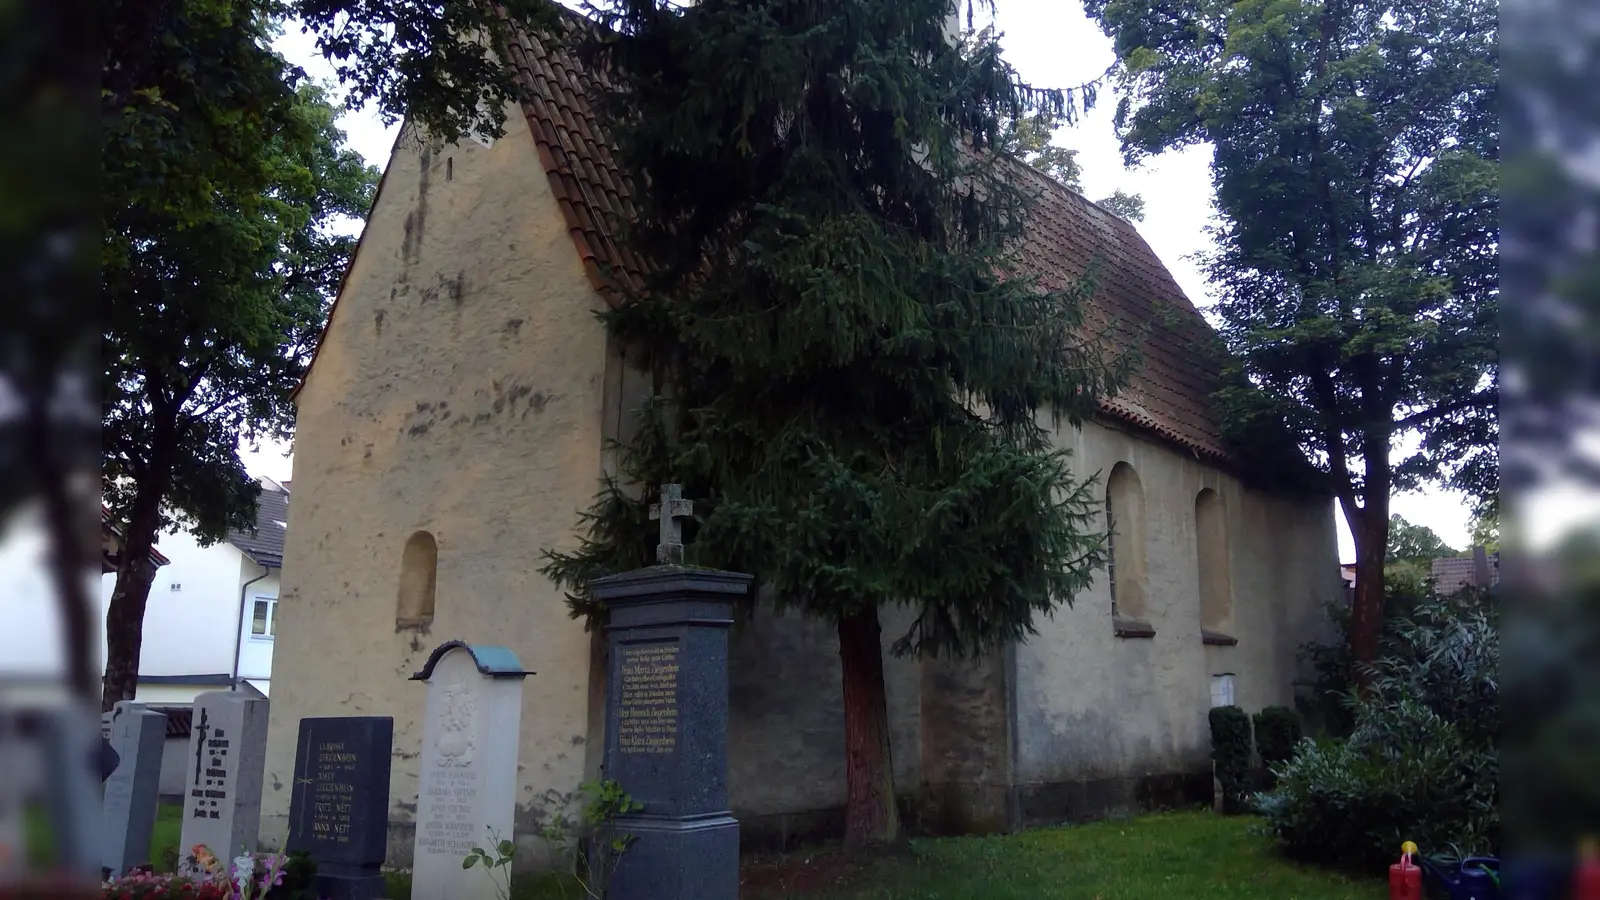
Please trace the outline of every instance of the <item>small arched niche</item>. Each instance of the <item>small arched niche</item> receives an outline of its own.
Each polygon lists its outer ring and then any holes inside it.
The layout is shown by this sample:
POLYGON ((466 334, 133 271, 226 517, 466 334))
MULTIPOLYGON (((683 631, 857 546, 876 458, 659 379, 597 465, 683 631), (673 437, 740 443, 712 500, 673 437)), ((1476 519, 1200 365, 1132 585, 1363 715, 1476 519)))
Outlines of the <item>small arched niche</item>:
POLYGON ((1224 635, 1232 631, 1232 603, 1228 537, 1225 509, 1222 497, 1217 491, 1208 488, 1200 491, 1195 500, 1196 549, 1198 559, 1199 597, 1202 629, 1224 635))
POLYGON ((1113 468, 1107 481, 1106 510, 1108 524, 1107 573, 1113 616, 1118 622, 1118 633, 1127 636, 1147 636, 1142 632, 1148 630, 1146 544, 1144 497, 1140 480, 1134 468, 1126 462, 1119 462, 1113 468), (1144 629, 1123 627, 1126 625, 1145 625, 1144 629))
POLYGON ((396 621, 397 627, 421 628, 430 625, 434 617, 437 573, 437 545, 434 537, 428 531, 417 531, 408 538, 402 554, 397 603, 396 621))

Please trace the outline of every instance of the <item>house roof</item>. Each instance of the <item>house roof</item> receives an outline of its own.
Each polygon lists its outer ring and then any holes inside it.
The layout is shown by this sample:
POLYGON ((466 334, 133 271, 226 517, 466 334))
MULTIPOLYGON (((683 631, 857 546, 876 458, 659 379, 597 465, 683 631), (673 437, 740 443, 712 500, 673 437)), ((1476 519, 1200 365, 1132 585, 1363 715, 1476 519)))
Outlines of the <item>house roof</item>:
MULTIPOLYGON (((102 503, 102 574, 116 572, 123 537, 121 527, 115 522, 108 506, 102 503)), ((169 564, 170 560, 152 546, 149 555, 150 561, 158 568, 169 564)))
MULTIPOLYGON (((1219 360, 1208 356, 1216 335, 1134 227, 1046 176, 1018 164, 1040 189, 1024 254, 1046 288, 1063 288, 1101 261, 1086 317, 1090 326, 1110 325, 1117 340, 1133 345, 1144 328, 1149 330, 1137 345, 1142 359, 1128 386, 1115 397, 1101 401, 1102 414, 1183 447, 1198 456, 1224 462, 1229 456, 1211 409, 1210 395, 1219 383, 1219 360)), ((628 185, 613 157, 587 93, 603 83, 568 54, 520 31, 506 52, 524 96, 520 103, 552 189, 590 282, 610 304, 616 302, 618 285, 635 288, 647 264, 619 245, 610 223, 629 216, 628 185)))
POLYGON ((251 532, 231 531, 226 540, 259 565, 281 568, 283 563, 284 542, 288 517, 289 492, 270 480, 264 480, 258 501, 258 509, 255 529, 251 532))

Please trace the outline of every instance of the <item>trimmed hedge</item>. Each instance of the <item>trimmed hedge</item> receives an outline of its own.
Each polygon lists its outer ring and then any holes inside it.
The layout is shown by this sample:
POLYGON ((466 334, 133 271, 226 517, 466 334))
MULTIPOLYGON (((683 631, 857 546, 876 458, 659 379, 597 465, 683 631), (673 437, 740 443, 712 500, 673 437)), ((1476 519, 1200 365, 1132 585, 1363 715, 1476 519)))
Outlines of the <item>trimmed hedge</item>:
POLYGON ((1212 740, 1212 756, 1216 776, 1221 785, 1223 813, 1231 815, 1242 813, 1246 810, 1245 798, 1248 792, 1253 747, 1250 716, 1237 706, 1213 707, 1208 715, 1212 740))
POLYGON ((1269 706, 1254 716, 1255 741, 1257 752, 1264 764, 1270 768, 1287 761, 1293 756, 1296 747, 1304 733, 1301 721, 1294 711, 1284 706, 1269 706))

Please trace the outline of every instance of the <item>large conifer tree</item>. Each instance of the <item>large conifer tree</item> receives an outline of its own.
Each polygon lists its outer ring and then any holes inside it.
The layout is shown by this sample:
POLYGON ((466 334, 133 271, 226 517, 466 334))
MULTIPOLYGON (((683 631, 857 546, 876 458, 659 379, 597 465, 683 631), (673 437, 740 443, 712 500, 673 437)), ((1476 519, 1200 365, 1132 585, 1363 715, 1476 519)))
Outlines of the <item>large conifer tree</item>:
POLYGON ((957 657, 981 653, 1032 633, 1034 620, 1086 588, 1102 557, 1093 478, 1071 471, 1067 452, 1051 449, 1049 425, 1081 420, 1125 376, 1128 362, 1085 333, 1081 310, 1088 283, 1047 291, 1020 270, 1015 255, 1031 195, 1017 163, 989 151, 1003 121, 1043 112, 1058 116, 1078 100, 1073 92, 1031 90, 1004 64, 994 41, 959 50, 950 0, 704 0, 685 9, 656 0, 621 0, 588 12, 602 27, 579 30, 574 49, 611 84, 599 104, 622 163, 634 180, 637 218, 624 237, 654 269, 606 320, 654 373, 661 388, 623 449, 624 477, 601 494, 577 553, 552 553, 545 572, 570 589, 576 615, 597 615, 583 588, 592 577, 654 563, 646 485, 678 480, 697 502, 687 555, 691 563, 753 572, 775 604, 834 623, 840 644, 848 778, 847 842, 858 848, 900 842, 884 686, 879 608, 906 605, 917 614, 892 651, 957 657))

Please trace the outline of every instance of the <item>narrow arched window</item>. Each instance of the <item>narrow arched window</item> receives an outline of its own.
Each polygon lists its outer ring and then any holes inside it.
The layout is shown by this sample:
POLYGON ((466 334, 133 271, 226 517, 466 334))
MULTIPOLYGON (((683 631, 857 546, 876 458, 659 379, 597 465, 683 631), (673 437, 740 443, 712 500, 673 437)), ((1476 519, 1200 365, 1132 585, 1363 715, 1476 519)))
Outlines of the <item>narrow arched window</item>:
POLYGON ((408 538, 402 555, 396 615, 398 627, 414 627, 430 624, 434 616, 437 569, 437 547, 434 537, 426 531, 418 531, 408 538))
POLYGON ((1203 489, 1195 498, 1196 547, 1198 563, 1200 614, 1202 628, 1218 632, 1230 632, 1232 627, 1231 583, 1227 527, 1224 504, 1221 496, 1214 489, 1203 489))
POLYGON ((1108 527, 1107 574, 1113 617, 1125 619, 1143 620, 1147 613, 1144 497, 1138 476, 1132 466, 1120 461, 1112 470, 1107 482, 1106 509, 1108 527))

